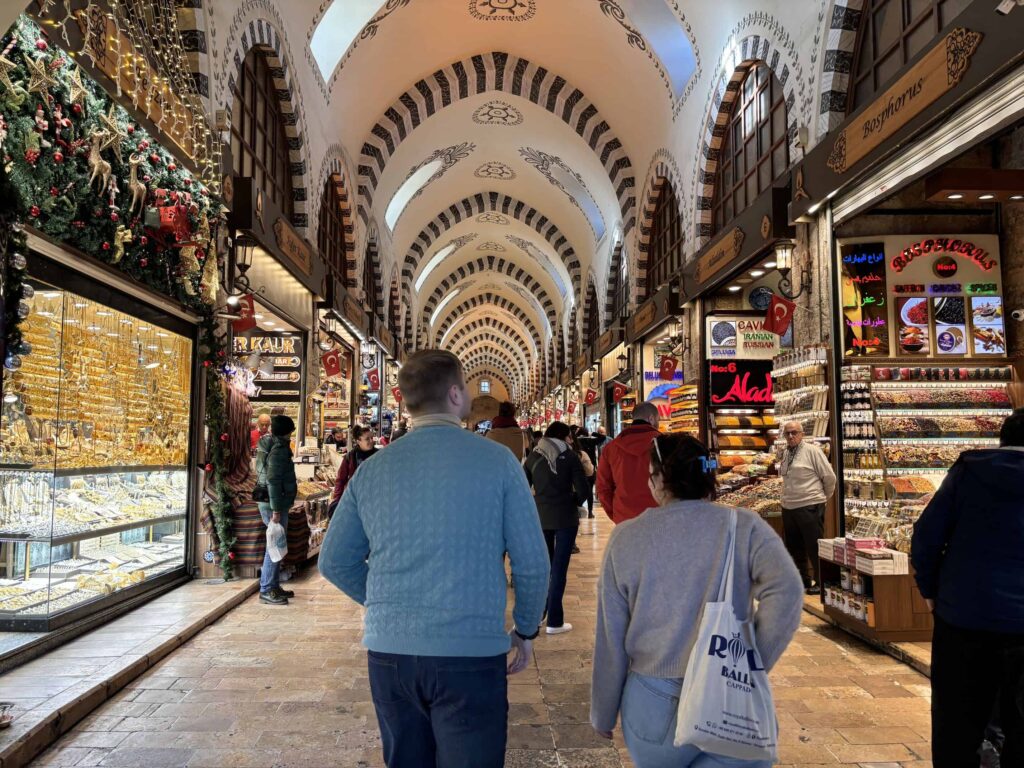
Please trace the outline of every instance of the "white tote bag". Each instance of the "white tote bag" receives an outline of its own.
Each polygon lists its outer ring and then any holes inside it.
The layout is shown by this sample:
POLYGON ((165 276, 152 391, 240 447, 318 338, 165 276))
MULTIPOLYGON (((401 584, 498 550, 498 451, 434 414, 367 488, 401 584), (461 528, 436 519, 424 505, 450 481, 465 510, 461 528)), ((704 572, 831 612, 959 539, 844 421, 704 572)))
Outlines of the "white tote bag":
POLYGON ((733 606, 733 574, 735 557, 737 512, 731 509, 728 551, 717 602, 709 602, 705 606, 697 640, 689 658, 680 696, 674 744, 680 746, 689 745, 709 754, 740 759, 776 761, 778 728, 768 676, 756 646, 752 622, 737 620, 733 606))

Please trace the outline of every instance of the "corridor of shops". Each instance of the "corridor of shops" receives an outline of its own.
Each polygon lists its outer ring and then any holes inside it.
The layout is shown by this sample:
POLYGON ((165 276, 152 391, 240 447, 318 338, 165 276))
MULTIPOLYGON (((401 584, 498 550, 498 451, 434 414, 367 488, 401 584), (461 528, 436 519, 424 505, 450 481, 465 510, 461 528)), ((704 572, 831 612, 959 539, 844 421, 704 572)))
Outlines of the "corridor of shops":
MULTIPOLYGON (((1024 141, 1024 0, 2 0, 0 33, 0 766, 410 766, 400 753, 435 739, 388 723, 386 706, 409 699, 400 675, 510 660, 507 765, 594 768, 729 755, 759 767, 772 761, 775 711, 781 766, 988 768, 1024 760, 1024 141), (627 725, 664 702, 656 735, 634 734, 627 725), (501 557, 510 589, 502 623, 501 557)), ((501 700, 434 724, 443 750, 476 750, 470 768, 500 763, 501 700), (476 714, 475 738, 446 738, 476 714)), ((450 689, 480 694, 476 667, 450 689)))

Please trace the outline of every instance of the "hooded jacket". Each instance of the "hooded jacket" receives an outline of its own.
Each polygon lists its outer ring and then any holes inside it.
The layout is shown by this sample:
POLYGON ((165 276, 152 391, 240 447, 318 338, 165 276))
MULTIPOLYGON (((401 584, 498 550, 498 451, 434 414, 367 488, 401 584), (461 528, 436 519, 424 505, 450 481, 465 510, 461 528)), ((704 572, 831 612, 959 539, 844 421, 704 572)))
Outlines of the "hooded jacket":
POLYGON ((626 427, 617 438, 605 444, 601 451, 598 466, 596 488, 599 499, 606 513, 616 524, 636 517, 647 509, 658 506, 648 487, 650 468, 649 456, 653 439, 660 433, 655 427, 645 422, 626 427))
POLYGON ((1024 634, 1024 450, 1004 449, 967 450, 957 460, 914 527, 911 558, 918 586, 923 597, 935 601, 935 612, 944 622, 964 629, 1019 634, 1024 634))
POLYGON ((289 437, 278 437, 267 434, 259 440, 256 464, 258 477, 264 480, 268 489, 272 512, 287 513, 297 497, 297 483, 289 437))
POLYGON ((492 422, 492 429, 487 433, 486 438, 504 445, 512 451, 518 461, 523 461, 528 451, 528 443, 524 432, 513 418, 496 417, 492 422))
MULTIPOLYGON (((589 487, 581 461, 574 451, 566 446, 558 455, 554 462, 555 468, 553 473, 548 458, 540 449, 534 449, 528 456, 524 465, 528 481, 535 491, 534 496, 543 531, 578 527, 579 523, 578 507, 587 499, 589 487)), ((560 447, 566 445, 559 440, 560 447)))

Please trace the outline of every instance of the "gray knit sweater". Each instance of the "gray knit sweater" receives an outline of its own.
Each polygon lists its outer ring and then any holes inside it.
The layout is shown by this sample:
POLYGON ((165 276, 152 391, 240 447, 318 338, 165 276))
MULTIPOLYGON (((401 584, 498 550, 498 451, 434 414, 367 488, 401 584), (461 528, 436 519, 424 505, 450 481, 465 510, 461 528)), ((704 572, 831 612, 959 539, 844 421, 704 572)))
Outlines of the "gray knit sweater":
MULTIPOLYGON (((612 731, 617 719, 622 691, 629 671, 661 678, 682 678, 697 634, 705 603, 716 600, 725 556, 729 522, 728 507, 704 501, 684 501, 645 511, 641 516, 617 525, 608 544, 599 585, 598 622, 593 664, 591 720, 595 729, 612 731)), ((768 670, 776 663, 800 623, 803 589, 801 579, 780 537, 759 517, 748 510, 738 510, 734 583, 734 605, 738 619, 745 620, 753 611, 753 600, 758 601, 753 617, 758 648, 768 670)))

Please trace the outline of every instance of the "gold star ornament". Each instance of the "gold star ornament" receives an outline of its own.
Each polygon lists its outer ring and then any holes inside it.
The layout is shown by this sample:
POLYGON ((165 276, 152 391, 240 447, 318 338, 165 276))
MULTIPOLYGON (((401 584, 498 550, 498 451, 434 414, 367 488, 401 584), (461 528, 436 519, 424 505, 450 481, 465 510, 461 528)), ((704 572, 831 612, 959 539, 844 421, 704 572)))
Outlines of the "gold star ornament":
POLYGON ((81 79, 81 70, 75 67, 68 79, 69 95, 69 100, 71 104, 79 103, 84 108, 86 104, 87 91, 81 79))
POLYGON ((11 93, 15 92, 15 87, 10 77, 10 71, 16 67, 15 64, 0 54, 0 86, 6 91, 11 93))
POLYGON ((45 98, 48 94, 50 89, 56 87, 56 81, 53 75, 49 71, 45 61, 41 59, 34 59, 25 55, 25 61, 30 73, 30 79, 26 90, 30 93, 37 93, 45 98))
POLYGON ((101 151, 112 146, 119 160, 122 153, 121 143, 128 138, 127 133, 122 129, 115 116, 115 105, 112 103, 108 112, 106 115, 100 114, 99 119, 104 126, 108 134, 101 147, 101 151))

